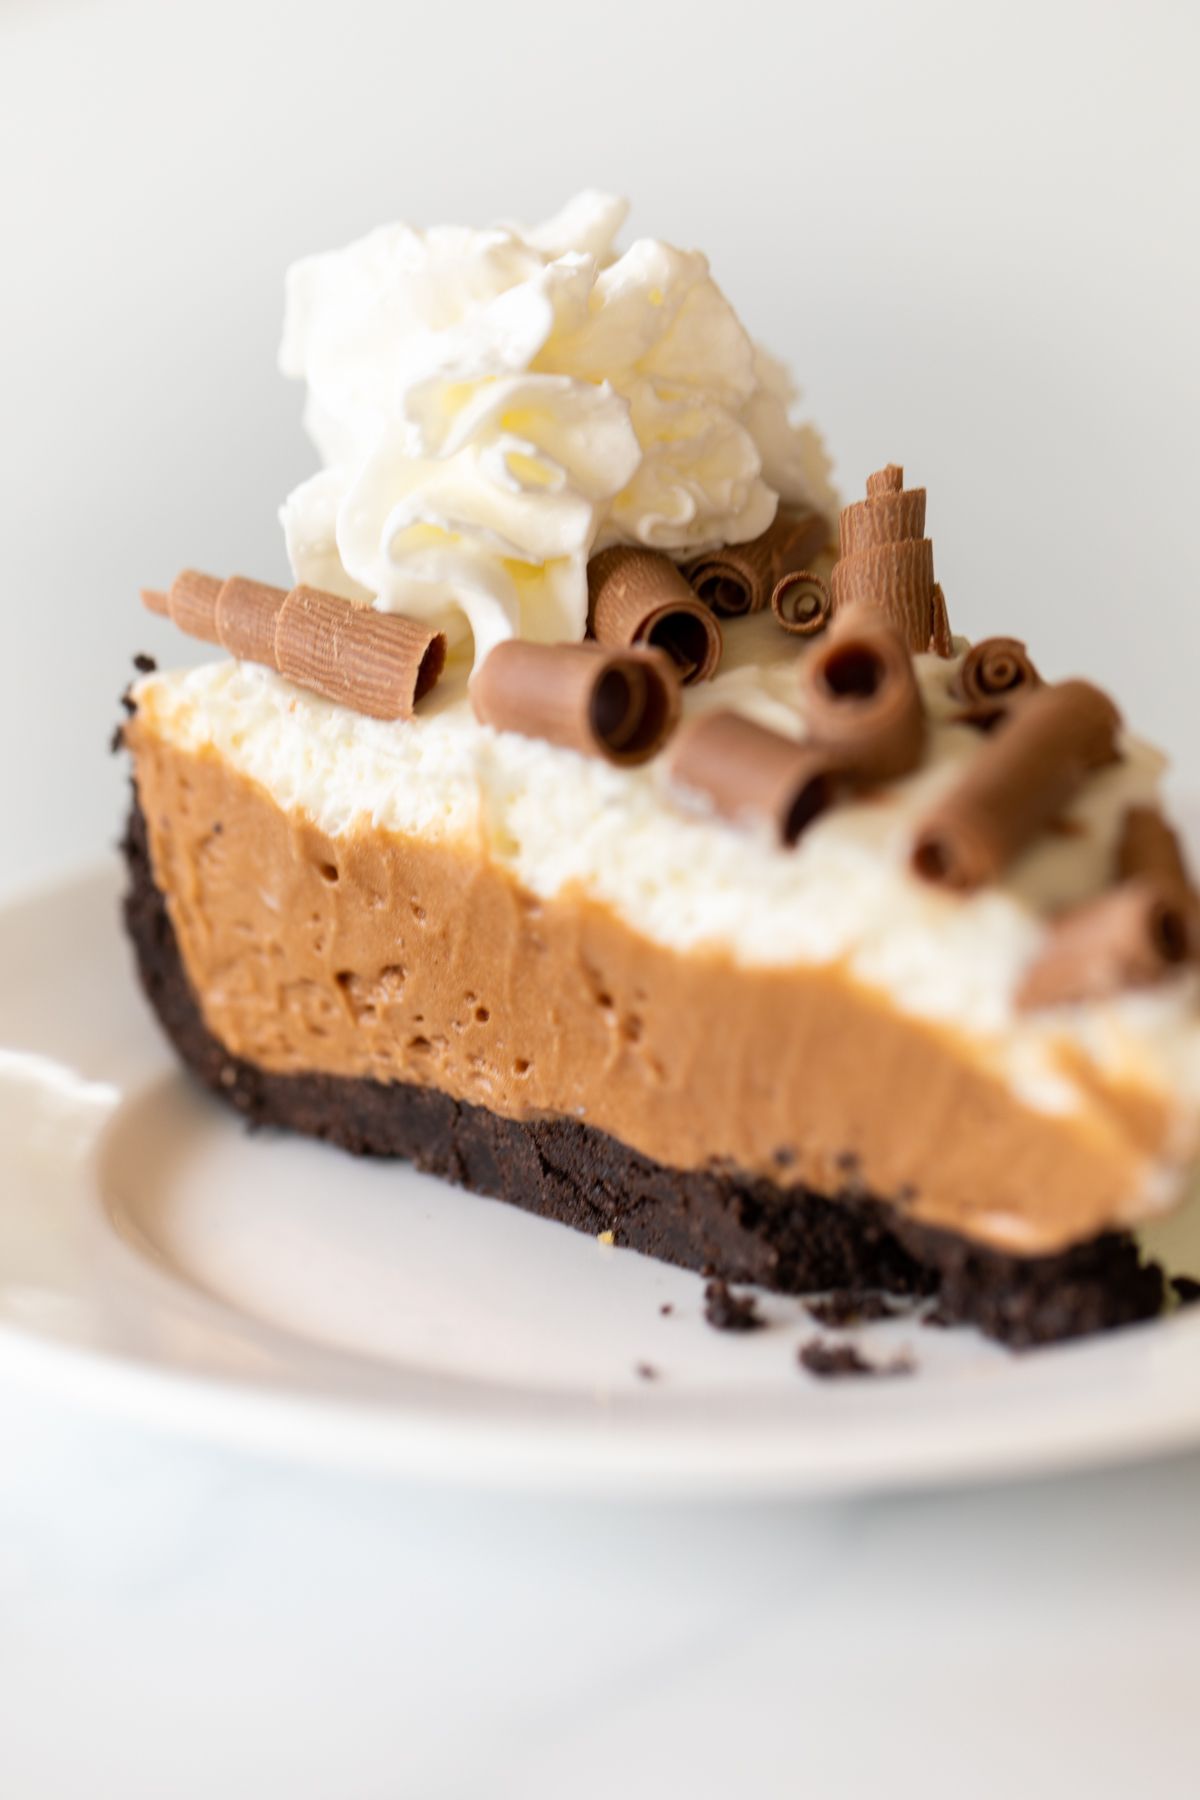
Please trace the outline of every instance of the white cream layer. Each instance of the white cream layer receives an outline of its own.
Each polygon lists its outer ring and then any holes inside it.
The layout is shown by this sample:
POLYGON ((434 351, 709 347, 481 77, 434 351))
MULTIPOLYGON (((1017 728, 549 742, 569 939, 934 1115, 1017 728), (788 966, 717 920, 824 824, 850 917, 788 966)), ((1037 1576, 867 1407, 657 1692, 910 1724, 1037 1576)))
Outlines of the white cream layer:
MULTIPOLYGON (((952 721, 948 683, 954 664, 924 656, 916 661, 931 721, 928 754, 919 772, 869 799, 839 805, 816 821, 793 851, 683 807, 666 789, 663 759, 630 771, 475 722, 461 675, 445 682, 409 723, 379 723, 309 695, 262 668, 230 662, 148 677, 135 692, 153 727, 184 750, 212 749, 286 808, 301 810, 330 835, 371 827, 464 843, 485 854, 541 898, 575 890, 604 903, 641 935, 677 951, 719 951, 748 966, 836 963, 905 1013, 949 1027, 1032 1108, 1053 1113, 1073 1111, 1082 1097, 1061 1052, 1082 1052, 1104 1077, 1141 1086, 1178 1107, 1180 1152, 1189 1151, 1200 1117, 1200 980, 1189 972, 1150 990, 1034 1015, 1017 1013, 1013 1000, 1023 972, 1043 941, 1047 914, 1106 886, 1124 808, 1156 798, 1163 762, 1149 746, 1127 739, 1123 763, 1094 777, 1070 811, 1071 833, 1046 836, 1014 865, 1003 882, 969 898, 938 890, 909 873, 908 855, 916 820, 982 745, 980 734, 952 721)), ((687 713, 727 705, 799 738, 805 734, 794 646, 767 617, 730 626, 720 675, 684 696, 687 713)))

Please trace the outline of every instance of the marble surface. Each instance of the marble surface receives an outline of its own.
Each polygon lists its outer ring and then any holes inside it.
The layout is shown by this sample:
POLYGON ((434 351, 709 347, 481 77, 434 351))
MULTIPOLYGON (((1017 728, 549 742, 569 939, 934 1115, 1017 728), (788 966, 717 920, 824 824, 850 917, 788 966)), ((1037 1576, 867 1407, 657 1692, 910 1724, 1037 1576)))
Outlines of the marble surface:
POLYGON ((903 1796, 1190 1796, 1195 1793, 1196 1646, 1200 1611, 1200 1456, 1058 1482, 963 1493, 814 1505, 632 1507, 493 1498, 350 1479, 147 1437, 11 1390, 0 1390, 0 1790, 24 1800, 198 1800, 285 1795, 291 1800, 365 1800, 493 1794, 601 1800, 617 1794, 903 1796))

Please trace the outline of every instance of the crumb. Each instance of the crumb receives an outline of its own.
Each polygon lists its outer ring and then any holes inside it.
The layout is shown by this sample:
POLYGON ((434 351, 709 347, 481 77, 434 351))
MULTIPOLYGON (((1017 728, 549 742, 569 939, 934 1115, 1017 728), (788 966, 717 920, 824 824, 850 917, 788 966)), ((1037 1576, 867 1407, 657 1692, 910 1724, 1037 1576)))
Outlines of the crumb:
POLYGON ((821 1338, 813 1338, 800 1347, 798 1354, 798 1363, 812 1374, 824 1378, 838 1378, 873 1374, 873 1368, 852 1345, 834 1345, 821 1338))
POLYGON ((124 727, 119 723, 114 729, 109 740, 109 748, 110 754, 117 754, 124 748, 124 727))
POLYGON ((615 1242, 614 1232, 610 1229, 602 1232, 598 1234, 598 1242, 603 1245, 609 1246, 613 1246, 615 1242))
POLYGON ((133 666, 141 673, 151 673, 156 671, 158 666, 155 658, 147 653, 136 653, 133 658, 133 666))
POLYGON ((1179 1307, 1191 1306, 1200 1300, 1200 1280, 1186 1275, 1172 1277, 1171 1284, 1179 1307))
POLYGON ((804 1299, 802 1303, 809 1314, 820 1325, 832 1329, 890 1318, 905 1309, 902 1302, 894 1304, 883 1293, 872 1291, 863 1292, 843 1287, 812 1299, 804 1299))
POLYGON ((758 1310, 754 1296, 735 1296, 723 1280, 713 1279, 706 1285, 704 1315, 707 1321, 714 1329, 731 1332, 746 1332, 762 1328, 766 1322, 758 1310))
POLYGON ((673 1303, 667 1302, 660 1306, 659 1311, 662 1316, 669 1316, 674 1312, 673 1303))
POLYGON ((639 1362, 635 1367, 635 1372, 639 1378, 646 1380, 655 1380, 658 1376, 658 1370, 651 1364, 644 1362, 639 1362))
MULTIPOLYGON (((135 715, 137 710, 137 704, 132 695, 131 691, 133 684, 131 680, 124 688, 118 697, 119 704, 125 713, 131 717, 135 715)), ((110 752, 115 753, 124 746, 123 728, 118 725, 110 741, 110 752)))
POLYGON ((814 1338, 801 1346, 798 1355, 799 1364, 813 1375, 825 1379, 839 1379, 849 1377, 889 1377, 913 1373, 913 1361, 905 1355, 886 1363, 878 1364, 867 1361, 852 1344, 832 1344, 828 1339, 814 1338))

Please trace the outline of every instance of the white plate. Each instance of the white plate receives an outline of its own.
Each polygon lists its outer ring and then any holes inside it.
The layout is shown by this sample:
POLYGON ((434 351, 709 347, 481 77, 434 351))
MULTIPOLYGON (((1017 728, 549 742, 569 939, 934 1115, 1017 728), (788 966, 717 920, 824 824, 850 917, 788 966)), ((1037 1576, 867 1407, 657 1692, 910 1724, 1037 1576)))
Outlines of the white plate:
MULTIPOLYGON (((941 1332, 892 1321, 857 1334, 872 1357, 911 1349, 920 1370, 907 1380, 820 1384, 796 1367, 796 1349, 815 1329, 794 1300, 764 1299, 772 1328, 742 1337, 715 1333, 702 1321, 700 1279, 468 1194, 397 1164, 365 1163, 296 1137, 254 1134, 178 1072, 139 994, 117 922, 117 877, 105 870, 0 914, 0 1368, 162 1427, 310 1458, 489 1484, 644 1494, 817 1493, 994 1477, 1158 1452, 1200 1441, 1200 1309, 1094 1341, 1015 1358, 968 1331, 941 1332)), ((1176 1266, 1200 1268, 1200 1221, 1182 1225, 1171 1248, 1176 1266)))

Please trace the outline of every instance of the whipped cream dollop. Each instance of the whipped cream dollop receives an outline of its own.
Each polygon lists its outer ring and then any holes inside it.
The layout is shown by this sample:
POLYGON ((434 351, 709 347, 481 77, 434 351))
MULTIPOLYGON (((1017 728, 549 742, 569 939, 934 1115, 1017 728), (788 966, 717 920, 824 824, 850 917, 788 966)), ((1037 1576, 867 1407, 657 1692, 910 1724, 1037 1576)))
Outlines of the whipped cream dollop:
POLYGON ((295 579, 392 611, 435 621, 479 663, 496 643, 515 635, 546 642, 582 639, 587 619, 586 561, 594 550, 619 541, 651 546, 682 560, 719 544, 753 539, 769 525, 780 501, 813 505, 837 517, 827 460, 816 431, 791 420, 795 392, 783 367, 753 343, 714 280, 704 255, 645 238, 618 255, 613 245, 628 208, 623 200, 587 191, 539 228, 382 227, 342 250, 305 259, 290 269, 280 367, 307 382, 306 424, 326 467, 293 491, 280 512, 295 579))

